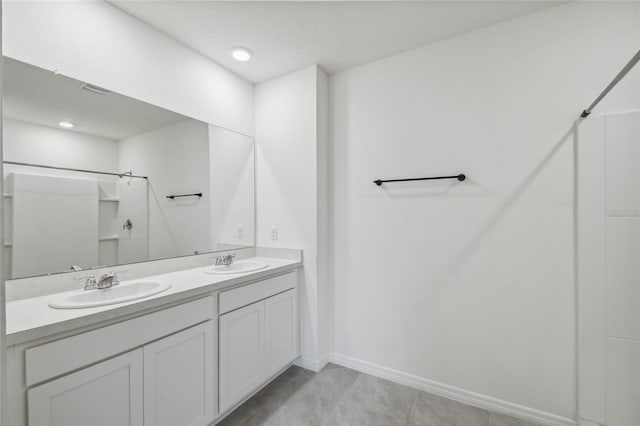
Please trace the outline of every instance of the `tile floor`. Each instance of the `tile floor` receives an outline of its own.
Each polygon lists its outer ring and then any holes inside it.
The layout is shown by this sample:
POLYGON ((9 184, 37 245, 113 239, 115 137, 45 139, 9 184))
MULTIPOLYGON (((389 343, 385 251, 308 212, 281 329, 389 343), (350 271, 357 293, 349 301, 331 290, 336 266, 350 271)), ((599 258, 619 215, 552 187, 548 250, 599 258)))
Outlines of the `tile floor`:
POLYGON ((453 401, 329 363, 320 373, 316 373, 293 366, 286 371, 223 420, 218 426, 340 426, 538 426, 533 423, 524 421, 453 401))

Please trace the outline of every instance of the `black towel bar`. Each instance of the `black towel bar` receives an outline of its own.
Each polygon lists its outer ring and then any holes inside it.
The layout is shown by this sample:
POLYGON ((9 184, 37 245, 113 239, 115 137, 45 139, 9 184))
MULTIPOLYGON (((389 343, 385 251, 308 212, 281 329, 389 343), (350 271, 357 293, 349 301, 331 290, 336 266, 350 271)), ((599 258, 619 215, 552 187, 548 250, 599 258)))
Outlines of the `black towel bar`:
POLYGON ((449 176, 430 177, 414 178, 396 179, 382 180, 378 179, 373 181, 376 185, 380 186, 384 183, 389 182, 397 182, 414 181, 427 180, 450 179, 456 179, 459 181, 463 181, 467 178, 465 174, 457 174, 459 175, 449 176))
POLYGON ((171 199, 173 199, 172 200, 176 198, 183 197, 196 196, 200 198, 204 195, 200 192, 201 193, 184 194, 174 195, 170 195, 166 196, 166 198, 171 199))

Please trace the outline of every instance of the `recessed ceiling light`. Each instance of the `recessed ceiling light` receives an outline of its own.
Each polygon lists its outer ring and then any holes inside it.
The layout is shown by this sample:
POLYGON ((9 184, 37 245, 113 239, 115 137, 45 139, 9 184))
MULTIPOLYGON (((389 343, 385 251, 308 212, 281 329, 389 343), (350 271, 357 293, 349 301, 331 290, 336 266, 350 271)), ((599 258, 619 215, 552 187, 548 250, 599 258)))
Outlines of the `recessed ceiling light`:
POLYGON ((248 61, 251 57, 253 53, 252 51, 245 47, 239 46, 234 46, 236 47, 232 47, 232 51, 231 54, 234 59, 244 62, 244 61, 248 61))
POLYGON ((58 123, 59 126, 65 128, 73 128, 75 125, 73 123, 65 121, 62 121, 58 123))

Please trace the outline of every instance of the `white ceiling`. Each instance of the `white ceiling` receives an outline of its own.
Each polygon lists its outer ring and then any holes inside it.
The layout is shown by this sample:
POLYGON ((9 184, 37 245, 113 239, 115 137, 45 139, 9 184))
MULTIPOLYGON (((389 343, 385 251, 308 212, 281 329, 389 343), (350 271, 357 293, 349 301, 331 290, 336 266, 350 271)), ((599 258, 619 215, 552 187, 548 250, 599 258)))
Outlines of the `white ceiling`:
POLYGON ((192 48, 250 81, 256 83, 317 63, 330 74, 459 34, 467 32, 559 4, 555 1, 304 1, 297 2, 259 1, 127 1, 116 0, 111 3, 192 48), (236 45, 246 46, 256 53, 251 61, 244 63, 237 62, 230 57, 230 47, 236 45))
POLYGON ((57 122, 70 121, 76 125, 71 131, 100 136, 118 140, 186 120, 185 116, 115 93, 105 95, 95 94, 82 89, 83 82, 5 57, 3 57, 3 117, 58 128, 57 122))

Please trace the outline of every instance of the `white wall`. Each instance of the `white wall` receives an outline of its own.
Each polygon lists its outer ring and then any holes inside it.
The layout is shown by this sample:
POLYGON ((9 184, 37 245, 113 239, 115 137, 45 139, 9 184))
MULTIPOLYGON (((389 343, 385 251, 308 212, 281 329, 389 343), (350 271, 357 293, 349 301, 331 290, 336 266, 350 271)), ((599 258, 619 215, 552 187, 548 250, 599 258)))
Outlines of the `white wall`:
MULTIPOLYGON (((587 106, 638 49, 637 3, 605 2, 580 2, 559 6, 333 75, 330 79, 332 134, 332 263, 334 268, 333 309, 333 349, 337 358, 361 365, 384 367, 425 386, 450 390, 464 399, 480 395, 476 403, 490 402, 524 413, 569 422, 576 416, 576 321, 573 251, 573 123, 580 111, 587 106), (377 178, 411 177, 466 173, 469 179, 462 183, 446 181, 376 186, 371 182, 377 178)), ((597 108, 601 111, 638 108, 638 75, 635 71, 597 108)))
POLYGON ((254 142, 252 138, 214 126, 209 126, 209 152, 210 182, 211 236, 212 248, 220 248, 240 246, 253 246, 255 241, 255 157, 254 142))
POLYGON ((321 321, 323 293, 327 291, 327 284, 318 281, 319 252, 326 230, 320 229, 319 210, 323 207, 319 200, 320 177, 319 170, 326 166, 318 155, 319 131, 318 105, 324 94, 319 94, 324 76, 322 71, 315 65, 257 85, 255 93, 256 139, 257 208, 257 245, 266 247, 299 248, 303 249, 304 273, 301 296, 301 348, 304 366, 318 369, 326 359, 321 339, 324 332, 322 328, 329 324, 325 321, 321 321), (271 230, 274 225, 278 228, 278 240, 271 240, 271 230))
POLYGON ((4 119, 3 140, 4 159, 8 161, 23 162, 61 167, 85 169, 108 172, 121 172, 118 168, 118 141, 102 137, 53 128, 10 119, 4 119))
POLYGON ((206 251, 211 249, 210 228, 209 148, 208 124, 193 120, 186 120, 175 125, 168 126, 122 140, 120 144, 120 167, 124 170, 133 170, 133 174, 147 176, 149 196, 149 258, 154 259, 192 254, 196 251, 206 251), (166 199, 168 195, 197 193, 203 192, 203 198, 193 197, 178 198, 174 200, 166 199))
POLYGON ((3 2, 3 53, 9 57, 51 70, 57 70, 64 75, 104 87, 117 92, 194 118, 249 135, 253 135, 253 85, 164 34, 148 26, 130 15, 103 1, 53 2, 46 1, 20 2, 3 2))

